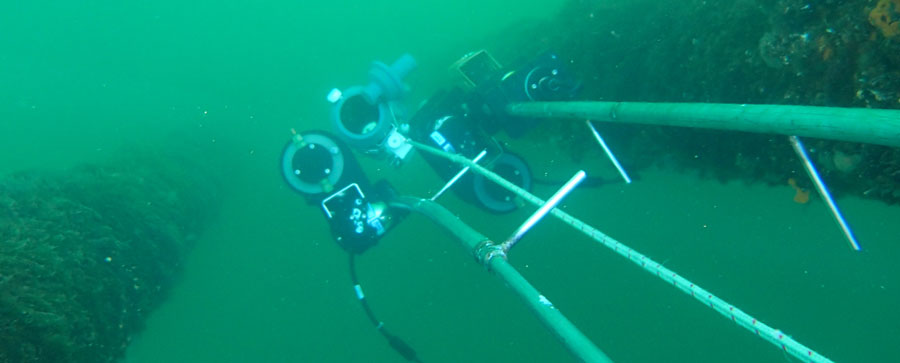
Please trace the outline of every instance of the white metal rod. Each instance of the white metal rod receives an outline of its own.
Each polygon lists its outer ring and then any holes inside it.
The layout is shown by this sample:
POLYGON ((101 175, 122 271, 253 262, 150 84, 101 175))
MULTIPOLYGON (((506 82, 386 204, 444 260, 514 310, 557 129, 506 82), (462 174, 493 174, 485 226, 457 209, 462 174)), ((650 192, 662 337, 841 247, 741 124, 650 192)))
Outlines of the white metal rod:
MULTIPOLYGON (((466 166, 461 170, 437 192, 431 199, 433 201, 439 197, 462 177, 470 168, 469 166, 466 166)), ((473 160, 474 163, 478 163, 486 154, 486 149, 483 149, 473 160)))
POLYGON ((579 184, 585 179, 586 175, 585 171, 579 171, 567 182, 545 203, 520 226, 507 241, 502 244, 503 252, 508 251, 514 244, 552 209, 579 184))
POLYGON ((834 218, 839 225, 849 242, 852 248, 857 251, 861 251, 861 247, 855 237, 844 217, 837 206, 815 167, 808 155, 803 144, 797 136, 790 136, 789 139, 795 151, 802 160, 806 170, 810 177, 813 181, 819 193, 826 202, 832 213, 834 218))
POLYGON ((630 178, 615 156, 607 145, 590 120, 586 120, 586 124, 591 130, 595 138, 604 150, 608 157, 612 162, 616 168, 627 184, 629 184, 632 182, 630 178))

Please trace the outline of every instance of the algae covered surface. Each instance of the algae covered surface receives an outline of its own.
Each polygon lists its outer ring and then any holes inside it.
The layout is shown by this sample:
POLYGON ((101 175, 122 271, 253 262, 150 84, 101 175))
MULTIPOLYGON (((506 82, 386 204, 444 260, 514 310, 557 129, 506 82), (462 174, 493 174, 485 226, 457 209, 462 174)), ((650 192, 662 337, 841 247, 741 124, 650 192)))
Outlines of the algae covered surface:
MULTIPOLYGON (((390 62, 407 51, 417 59, 405 102, 412 111, 435 92, 458 81, 448 69, 463 54, 485 48, 505 67, 554 51, 581 85, 577 99, 610 101, 750 103, 900 109, 900 14, 896 0, 579 1, 485 1, 221 2, 17 2, 0 6, 0 311, 0 362, 316 362, 403 361, 370 326, 349 281, 345 254, 333 241, 321 211, 285 186, 277 165, 292 130, 330 130, 328 91, 365 82, 370 61, 390 62)), ((862 244, 863 252, 852 252, 784 136, 603 123, 596 126, 636 182, 625 186, 581 120, 546 120, 516 138, 498 132, 498 141, 527 160, 535 175, 558 184, 537 185, 533 192, 544 199, 580 168, 604 182, 578 188, 561 207, 835 361, 900 361, 900 272, 895 261, 900 255, 900 149, 816 139, 803 140, 862 244)), ((616 362, 768 362, 794 359, 652 275, 553 219, 541 222, 510 252, 509 261, 616 362)), ((357 260, 359 276, 377 316, 416 350, 424 362, 559 362, 575 360, 515 296, 428 220, 414 214, 357 260)), ((417 154, 401 168, 358 154, 369 178, 389 180, 400 194, 429 197, 444 183, 417 154)), ((505 215, 490 214, 447 193, 439 202, 490 238, 505 239, 533 210, 526 207, 505 215)))
POLYGON ((2 321, 0 359, 5 362, 88 362, 115 361, 122 356, 133 335, 141 330, 149 313, 163 302, 180 271, 182 261, 215 208, 215 185, 209 184, 209 178, 184 170, 178 160, 164 160, 148 157, 125 160, 114 165, 77 167, 64 173, 42 171, 22 172, 7 176, 0 181, 0 295, 0 317, 2 321), (164 163, 179 165, 176 169, 164 163))
MULTIPOLYGON (((824 1, 770 0, 722 2, 696 1, 662 4, 646 1, 571 1, 561 15, 562 23, 533 30, 545 34, 543 44, 562 44, 573 66, 585 80, 584 98, 614 101, 735 103, 740 104, 777 104, 900 109, 900 43, 890 30, 871 18, 889 12, 887 19, 898 16, 892 1, 824 1)), ((634 166, 659 165, 693 170, 721 180, 739 179, 785 186, 790 178, 804 174, 784 137, 703 130, 605 125, 605 131, 617 135, 622 157, 634 166)), ((808 141, 814 161, 837 194, 846 193, 896 204, 900 199, 900 155, 897 148, 819 140, 808 141)), ((580 142, 559 138, 575 157, 584 152, 590 135, 574 132, 583 138, 580 142)), ((802 178, 803 188, 811 186, 802 178)), ((577 129, 580 125, 560 125, 577 129)), ((574 134, 567 128, 563 135, 574 134)))

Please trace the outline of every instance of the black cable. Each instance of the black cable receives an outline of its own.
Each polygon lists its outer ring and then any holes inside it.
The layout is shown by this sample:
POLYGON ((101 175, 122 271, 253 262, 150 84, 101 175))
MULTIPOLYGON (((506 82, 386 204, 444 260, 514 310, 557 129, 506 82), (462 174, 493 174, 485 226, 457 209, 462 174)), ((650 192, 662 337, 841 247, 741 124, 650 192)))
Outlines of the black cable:
POLYGON ((378 320, 365 298, 358 280, 355 268, 355 254, 349 253, 349 266, 351 279, 358 298, 362 306, 364 311, 369 319, 380 333, 387 339, 390 346, 408 361, 421 363, 415 351, 406 343, 398 337, 392 334, 384 327, 384 323, 378 320))

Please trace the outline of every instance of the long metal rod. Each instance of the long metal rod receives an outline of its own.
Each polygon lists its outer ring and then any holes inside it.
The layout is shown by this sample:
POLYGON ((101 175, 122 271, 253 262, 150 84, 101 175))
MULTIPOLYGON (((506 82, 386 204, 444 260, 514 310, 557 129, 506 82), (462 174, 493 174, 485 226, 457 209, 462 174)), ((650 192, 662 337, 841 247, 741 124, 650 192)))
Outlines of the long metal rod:
POLYGON ((790 136, 789 139, 796 153, 801 159, 808 174, 813 181, 817 190, 826 202, 835 220, 839 225, 845 236, 853 249, 857 251, 861 251, 861 247, 856 239, 850 227, 837 205, 832 198, 831 194, 808 155, 802 141, 796 136, 790 136))
POLYGON ((461 242, 468 252, 487 264, 488 269, 493 272, 505 282, 527 305, 538 318, 566 347, 570 352, 584 362, 608 363, 613 361, 595 345, 544 296, 532 285, 504 258, 497 258, 485 259, 479 253, 484 252, 484 245, 490 245, 489 239, 463 222, 454 214, 435 202, 429 200, 407 197, 397 197, 390 205, 405 208, 421 213, 449 232, 461 242))
POLYGON ((595 102, 528 102, 508 105, 507 112, 516 116, 538 118, 571 118, 579 120, 589 119, 593 121, 689 127, 802 136, 900 147, 900 110, 776 105, 686 103, 595 102))
POLYGON ((586 123, 592 132, 595 138, 601 146, 608 157, 614 165, 627 184, 630 184, 632 181, 611 150, 605 142, 590 120, 586 120, 586 123))
POLYGON ((581 169, 555 193, 551 197, 547 202, 542 205, 512 234, 508 240, 504 242, 501 246, 504 253, 508 252, 522 237, 526 233, 539 221, 561 202, 563 198, 567 195, 579 184, 585 179, 586 173, 581 169))
MULTIPOLYGON (((465 174, 469 171, 470 167, 466 166, 461 170, 442 187, 442 189, 437 192, 430 200, 434 201, 438 198, 447 190, 454 184, 465 174)), ((483 149, 473 160, 473 162, 477 163, 486 155, 487 149, 483 149)))

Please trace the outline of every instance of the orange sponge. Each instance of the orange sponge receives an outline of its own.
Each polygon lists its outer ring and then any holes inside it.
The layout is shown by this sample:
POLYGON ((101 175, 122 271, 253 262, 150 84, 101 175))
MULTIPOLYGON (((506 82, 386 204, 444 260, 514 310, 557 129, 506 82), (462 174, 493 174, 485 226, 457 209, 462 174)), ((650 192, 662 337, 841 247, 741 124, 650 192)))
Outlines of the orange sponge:
POLYGON ((876 27, 880 29, 883 35, 887 38, 891 38, 900 34, 900 0, 880 0, 875 7, 869 14, 869 22, 876 27))

